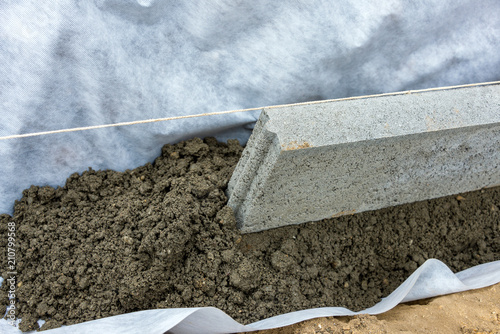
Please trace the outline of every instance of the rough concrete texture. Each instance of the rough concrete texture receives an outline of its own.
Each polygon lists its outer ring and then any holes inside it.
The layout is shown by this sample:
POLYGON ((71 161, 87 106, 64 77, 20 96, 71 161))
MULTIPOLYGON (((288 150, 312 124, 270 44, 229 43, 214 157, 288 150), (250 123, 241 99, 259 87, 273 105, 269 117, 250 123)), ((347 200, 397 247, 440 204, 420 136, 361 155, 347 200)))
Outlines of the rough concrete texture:
POLYGON ((465 87, 435 89, 386 95, 264 108, 259 120, 228 185, 229 205, 235 212, 241 232, 254 232, 282 226, 366 211, 469 191, 500 184, 500 84, 494 83, 465 87))

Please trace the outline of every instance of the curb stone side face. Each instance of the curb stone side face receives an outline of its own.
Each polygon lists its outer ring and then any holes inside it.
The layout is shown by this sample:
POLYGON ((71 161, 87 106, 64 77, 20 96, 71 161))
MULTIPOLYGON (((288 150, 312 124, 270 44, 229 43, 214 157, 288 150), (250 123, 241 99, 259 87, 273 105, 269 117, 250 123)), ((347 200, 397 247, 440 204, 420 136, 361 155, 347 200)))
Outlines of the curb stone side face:
POLYGON ((229 204, 235 212, 241 232, 252 232, 371 210, 474 190, 500 183, 500 85, 486 85, 483 86, 369 98, 347 101, 338 101, 269 108, 265 108, 240 161, 228 186, 229 204))

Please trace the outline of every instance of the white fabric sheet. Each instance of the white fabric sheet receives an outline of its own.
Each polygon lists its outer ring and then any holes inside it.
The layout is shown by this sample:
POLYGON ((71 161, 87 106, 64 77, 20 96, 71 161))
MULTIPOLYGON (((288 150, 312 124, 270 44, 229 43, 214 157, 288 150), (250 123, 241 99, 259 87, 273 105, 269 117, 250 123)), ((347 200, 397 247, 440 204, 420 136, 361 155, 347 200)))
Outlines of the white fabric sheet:
MULTIPOLYGON (((373 1, 346 0, 276 1, 195 0, 185 1, 153 0, 63 0, 44 2, 33 0, 2 0, 0 7, 0 136, 157 118, 395 91, 500 80, 500 2, 495 0, 401 0, 373 1)), ((86 168, 123 170, 141 165, 159 156, 161 145, 197 136, 215 135, 220 139, 239 138, 244 144, 258 115, 256 111, 236 114, 21 139, 0 140, 0 212, 12 213, 14 200, 22 196, 21 191, 31 185, 62 185, 71 172, 83 172, 86 168)))

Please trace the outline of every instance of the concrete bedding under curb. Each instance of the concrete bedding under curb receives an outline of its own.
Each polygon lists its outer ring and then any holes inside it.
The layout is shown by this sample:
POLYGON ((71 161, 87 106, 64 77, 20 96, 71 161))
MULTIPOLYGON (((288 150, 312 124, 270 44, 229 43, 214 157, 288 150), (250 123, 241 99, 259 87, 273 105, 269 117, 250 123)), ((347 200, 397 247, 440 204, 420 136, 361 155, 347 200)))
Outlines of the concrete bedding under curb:
POLYGON ((500 184, 500 83, 486 83, 482 84, 409 92, 264 108, 228 186, 229 206, 233 208, 241 232, 255 232, 282 226, 350 214, 475 190, 500 184))

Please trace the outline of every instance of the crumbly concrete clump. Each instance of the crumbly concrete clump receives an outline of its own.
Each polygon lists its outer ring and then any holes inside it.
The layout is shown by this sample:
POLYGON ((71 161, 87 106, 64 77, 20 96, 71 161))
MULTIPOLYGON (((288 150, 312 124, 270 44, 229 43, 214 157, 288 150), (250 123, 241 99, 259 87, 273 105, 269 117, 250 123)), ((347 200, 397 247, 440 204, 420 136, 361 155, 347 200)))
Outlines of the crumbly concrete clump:
MULTIPOLYGON (((191 140, 174 145, 165 145, 160 156, 151 164, 123 172, 90 170, 69 176, 65 187, 57 188, 33 186, 23 192, 23 198, 15 204, 15 216, 0 215, 0 247, 6 248, 8 222, 15 221, 17 229, 17 316, 22 319, 20 328, 24 331, 37 328, 37 319, 46 319, 43 330, 114 315, 153 308, 209 306, 218 307, 239 321, 245 323, 300 309, 327 306, 342 306, 356 310, 371 306, 392 291, 428 258, 438 258, 457 271, 477 264, 500 259, 500 188, 467 194, 462 194, 462 198, 450 197, 350 216, 242 235, 238 232, 232 210, 226 206, 226 186, 242 151, 238 142, 219 143, 213 138, 191 140)), ((7 305, 7 284, 2 286, 0 305, 7 305)), ((0 252, 1 263, 6 263, 6 252, 0 252)), ((0 274, 5 277, 6 265, 2 265, 0 274)))

